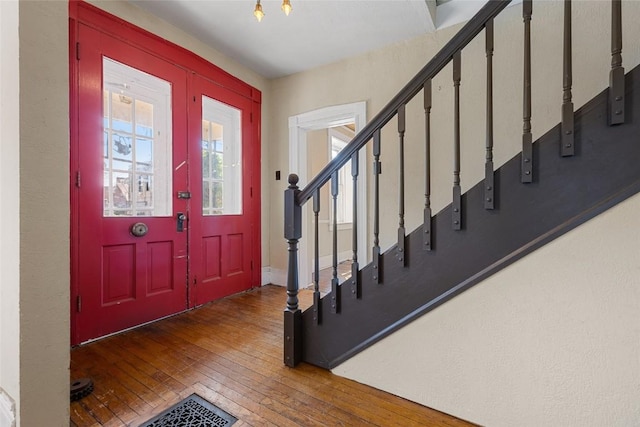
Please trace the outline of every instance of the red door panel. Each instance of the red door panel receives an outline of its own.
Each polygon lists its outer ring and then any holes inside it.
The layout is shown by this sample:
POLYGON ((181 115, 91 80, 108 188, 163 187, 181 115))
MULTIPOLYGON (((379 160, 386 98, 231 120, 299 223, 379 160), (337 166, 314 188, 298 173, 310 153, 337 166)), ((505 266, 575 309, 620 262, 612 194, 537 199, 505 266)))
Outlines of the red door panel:
POLYGON ((75 314, 75 335, 71 341, 79 343, 185 310, 187 306, 187 232, 177 232, 176 216, 187 209, 186 201, 176 197, 177 192, 187 189, 187 150, 183 142, 186 131, 186 72, 176 66, 84 25, 79 25, 79 38, 82 42, 81 58, 78 62, 79 87, 78 92, 78 173, 81 178, 78 193, 78 310, 75 314), (131 105, 132 114, 157 114, 142 111, 151 105, 143 95, 130 95, 138 81, 124 82, 122 93, 103 96, 103 56, 170 83, 170 107, 167 120, 171 120, 170 160, 160 161, 155 138, 160 132, 153 123, 128 125, 123 118, 116 124, 117 109, 109 106, 109 98, 131 105), (163 181, 166 188, 163 214, 156 217, 156 211, 144 211, 146 206, 158 204, 161 184, 155 181, 163 181), (137 237, 132 234, 132 226, 140 221, 149 229, 146 235, 137 237), (123 187, 124 202, 115 196, 106 196, 112 187, 123 187), (108 176, 107 168, 120 168, 120 172, 108 176), (136 196, 151 194, 148 200, 133 200, 136 196), (116 206, 122 203, 129 207, 117 212, 116 206), (119 150, 118 155, 108 156, 109 150, 119 150), (108 214, 109 207, 116 213, 108 214))

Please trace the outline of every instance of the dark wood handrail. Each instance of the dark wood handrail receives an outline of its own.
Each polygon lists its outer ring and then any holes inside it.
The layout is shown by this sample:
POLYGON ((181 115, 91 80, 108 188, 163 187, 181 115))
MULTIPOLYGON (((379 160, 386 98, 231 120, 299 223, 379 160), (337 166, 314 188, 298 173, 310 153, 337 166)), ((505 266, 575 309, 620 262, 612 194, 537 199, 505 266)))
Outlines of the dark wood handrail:
POLYGON ((313 196, 314 192, 328 181, 334 173, 350 160, 353 155, 366 145, 368 141, 372 139, 376 130, 380 129, 394 117, 401 106, 406 104, 422 89, 425 82, 434 77, 449 63, 455 53, 460 51, 476 37, 484 28, 485 24, 499 14, 512 0, 490 0, 411 80, 354 138, 351 142, 340 151, 335 158, 326 165, 297 195, 296 202, 300 206, 313 196))

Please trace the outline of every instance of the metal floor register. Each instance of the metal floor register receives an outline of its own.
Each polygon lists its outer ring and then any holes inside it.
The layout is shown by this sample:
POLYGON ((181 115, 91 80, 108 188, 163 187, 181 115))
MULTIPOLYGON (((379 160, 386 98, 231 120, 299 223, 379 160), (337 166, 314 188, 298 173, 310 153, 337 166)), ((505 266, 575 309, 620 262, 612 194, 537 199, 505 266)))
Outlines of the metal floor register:
POLYGON ((168 409, 152 419, 141 425, 140 427, 225 427, 233 425, 237 420, 236 418, 195 394, 192 395, 168 409))

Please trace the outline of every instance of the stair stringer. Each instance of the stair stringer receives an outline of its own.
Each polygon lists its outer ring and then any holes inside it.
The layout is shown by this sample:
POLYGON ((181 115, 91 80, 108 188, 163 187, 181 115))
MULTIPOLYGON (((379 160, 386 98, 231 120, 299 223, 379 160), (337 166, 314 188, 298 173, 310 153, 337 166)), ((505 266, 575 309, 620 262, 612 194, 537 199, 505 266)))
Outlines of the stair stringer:
POLYGON ((406 237, 406 267, 402 267, 395 258, 395 246, 386 251, 381 260, 382 281, 380 285, 373 284, 371 264, 361 270, 362 295, 360 299, 351 298, 348 285, 340 286, 341 310, 337 315, 330 312, 330 304, 323 298, 321 324, 315 325, 311 308, 303 312, 303 361, 322 367, 331 369, 393 332, 522 257, 640 191, 640 121, 634 112, 640 105, 640 91, 634 91, 634 85, 640 84, 640 66, 626 75, 626 124, 610 127, 607 123, 607 90, 600 93, 575 113, 575 134, 576 154, 572 157, 560 157, 560 125, 555 126, 534 143, 534 183, 520 184, 520 153, 495 171, 496 210, 485 210, 483 206, 483 181, 463 194, 463 230, 453 231, 451 225, 451 205, 432 217, 433 251, 423 251, 422 226, 406 237))

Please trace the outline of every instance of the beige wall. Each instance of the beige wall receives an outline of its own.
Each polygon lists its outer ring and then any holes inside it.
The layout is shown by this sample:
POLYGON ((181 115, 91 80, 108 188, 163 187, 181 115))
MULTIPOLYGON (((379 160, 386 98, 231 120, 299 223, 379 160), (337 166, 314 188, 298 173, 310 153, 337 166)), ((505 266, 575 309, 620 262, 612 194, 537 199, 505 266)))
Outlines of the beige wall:
POLYGON ((495 427, 504 426, 635 426, 640 424, 640 244, 640 230, 637 213, 640 208, 640 195, 636 195, 515 263, 334 369, 335 373, 384 390, 478 424, 495 427))
POLYGON ((19 305, 20 291, 19 254, 20 240, 20 217, 16 211, 20 201, 19 188, 19 115, 16 107, 19 103, 18 24, 18 2, 0 2, 0 228, 0 407, 0 426, 10 422, 16 415, 11 411, 12 401, 19 401, 20 391, 19 377, 20 367, 20 350, 19 346, 20 330, 19 305))
MULTIPOLYGON (((19 369, 20 391, 20 426, 68 425, 69 385, 69 264, 69 129, 68 16, 67 3, 59 1, 19 1, 19 46, 20 98, 19 106, 20 192, 19 216, 20 236, 20 365, 19 369)), ((3 187, 17 184, 3 182, 3 187)))

